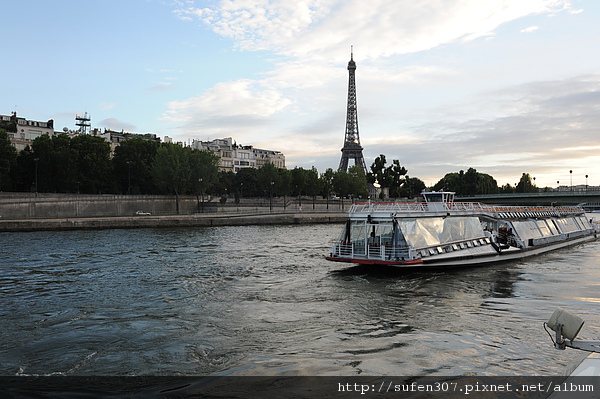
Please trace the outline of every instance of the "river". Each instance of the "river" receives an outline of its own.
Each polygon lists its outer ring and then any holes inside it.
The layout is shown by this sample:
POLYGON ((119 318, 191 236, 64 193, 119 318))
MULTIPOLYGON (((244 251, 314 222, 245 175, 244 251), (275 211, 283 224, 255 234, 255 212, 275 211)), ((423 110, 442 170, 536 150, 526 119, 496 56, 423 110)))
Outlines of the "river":
POLYGON ((119 375, 237 375, 241 376, 462 375, 527 375, 544 376, 563 373, 567 364, 584 355, 574 350, 556 351, 543 326, 556 307, 565 307, 587 321, 579 337, 600 339, 600 242, 593 242, 522 261, 447 271, 411 272, 368 268, 324 261, 331 240, 335 240, 342 225, 308 225, 0 233, 0 375, 119 375))

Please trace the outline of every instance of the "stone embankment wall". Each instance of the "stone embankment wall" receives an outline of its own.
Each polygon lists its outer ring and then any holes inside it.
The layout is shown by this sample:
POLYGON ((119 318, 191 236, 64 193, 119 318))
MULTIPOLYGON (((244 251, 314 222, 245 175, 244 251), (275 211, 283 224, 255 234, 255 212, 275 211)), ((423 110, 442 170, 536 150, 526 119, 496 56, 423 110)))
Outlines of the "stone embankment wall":
MULTIPOLYGON (((132 215, 139 210, 157 215, 164 214, 177 214, 177 204, 175 196, 141 196, 109 195, 43 194, 17 193, 0 193, 0 215, 3 219, 30 218, 94 217, 101 216, 123 216, 132 215)), ((195 196, 180 196, 180 213, 188 213, 196 212, 201 204, 195 196)), ((206 208, 215 207, 215 204, 206 203, 206 208)))
POLYGON ((176 196, 78 195, 54 194, 4 193, 0 193, 0 231, 20 231, 80 229, 127 228, 158 227, 242 225, 259 224, 335 223, 344 221, 349 203, 318 201, 296 199, 285 202, 281 199, 244 199, 238 203, 221 204, 215 201, 200 201, 196 196, 180 196, 178 214, 176 196), (136 211, 142 211, 151 215, 135 216, 136 211))

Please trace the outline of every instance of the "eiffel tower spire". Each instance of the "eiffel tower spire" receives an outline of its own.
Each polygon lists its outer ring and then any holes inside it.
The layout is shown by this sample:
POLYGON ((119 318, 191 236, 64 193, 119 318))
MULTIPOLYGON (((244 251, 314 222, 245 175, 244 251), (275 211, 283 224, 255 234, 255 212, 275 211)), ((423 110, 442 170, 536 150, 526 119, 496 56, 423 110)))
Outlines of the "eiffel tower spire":
POLYGON ((351 58, 348 64, 349 78, 348 91, 347 112, 345 138, 342 150, 342 155, 338 170, 347 172, 349 160, 354 159, 355 164, 361 167, 366 174, 367 170, 362 151, 363 149, 360 143, 358 127, 355 75, 356 65, 353 59, 353 49, 351 46, 351 58))

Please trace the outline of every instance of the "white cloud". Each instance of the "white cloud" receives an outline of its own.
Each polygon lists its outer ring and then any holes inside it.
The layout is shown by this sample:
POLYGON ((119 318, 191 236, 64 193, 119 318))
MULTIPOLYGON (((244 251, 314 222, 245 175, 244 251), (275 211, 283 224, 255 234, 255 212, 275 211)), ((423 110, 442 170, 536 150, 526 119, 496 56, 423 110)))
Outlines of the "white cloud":
POLYGON ((160 82, 155 85, 145 90, 150 93, 162 92, 170 89, 173 83, 169 82, 160 82))
POLYGON ((99 122, 99 126, 110 129, 110 130, 119 131, 121 130, 127 132, 136 132, 136 126, 119 120, 115 118, 108 118, 99 122))
POLYGON ((539 27, 537 26, 532 26, 527 28, 526 28, 520 31, 522 33, 530 33, 535 31, 539 29, 539 27))
MULTIPOLYGON (((210 8, 181 7, 177 14, 201 21, 218 34, 233 39, 241 50, 267 50, 275 53, 272 70, 264 73, 261 80, 241 80, 218 83, 202 94, 188 99, 170 102, 163 118, 180 123, 180 134, 195 137, 234 136, 258 146, 283 150, 290 166, 325 160, 324 164, 337 164, 343 140, 347 83, 345 68, 351 44, 359 65, 359 121, 363 146, 368 147, 367 158, 383 153, 406 164, 411 174, 433 182, 440 178, 440 170, 451 172, 472 166, 490 168, 481 172, 503 177, 513 173, 520 174, 529 161, 543 168, 552 162, 541 151, 554 152, 551 138, 560 139, 560 129, 551 126, 567 127, 570 118, 560 119, 560 102, 564 103, 566 113, 592 104, 577 96, 586 96, 582 86, 568 86, 553 82, 533 84, 477 98, 474 103, 457 104, 442 100, 429 106, 397 103, 399 90, 414 90, 414 97, 405 95, 403 101, 425 102, 428 97, 420 93, 423 87, 440 88, 456 79, 466 79, 451 63, 443 65, 406 57, 446 45, 495 37, 498 26, 527 16, 571 12, 571 2, 566 0, 508 0, 489 2, 477 0, 452 1, 442 0, 316 0, 292 2, 285 0, 228 0, 210 8), (514 144, 524 137, 536 147, 534 151, 514 144), (553 118, 545 118, 545 113, 552 108, 553 118), (406 118, 403 107, 415 114, 406 118), (448 149, 470 148, 468 153, 448 149), (396 62, 399 57, 404 57, 402 64, 396 62), (544 86, 552 87, 552 95, 544 86)), ((578 134, 588 138, 592 120, 578 134)), ((533 32, 538 26, 532 26, 521 32, 533 32)), ((570 155, 563 151, 562 160, 570 155)))
POLYGON ((271 50, 290 56, 313 54, 329 57, 340 52, 347 53, 350 44, 355 44, 364 59, 423 51, 440 45, 458 40, 471 40, 490 35, 492 31, 502 24, 525 16, 544 13, 552 13, 570 9, 570 2, 566 0, 510 0, 487 2, 476 0, 453 1, 441 0, 369 0, 311 0, 301 1, 275 0, 227 0, 212 8, 191 8, 177 10, 178 14, 199 19, 220 35, 234 39, 239 47, 246 50, 271 50))
POLYGON ((114 108, 119 104, 115 102, 105 102, 100 104, 100 108, 103 110, 110 110, 114 108))
POLYGON ((210 136, 214 137, 223 135, 230 136, 234 135, 242 140, 246 137, 254 137, 259 134, 261 126, 270 123, 270 117, 288 107, 293 101, 284 97, 280 91, 261 82, 245 79, 235 81, 219 83, 201 95, 184 100, 168 102, 168 109, 163 115, 161 119, 180 123, 180 133, 190 135, 196 138, 210 136))

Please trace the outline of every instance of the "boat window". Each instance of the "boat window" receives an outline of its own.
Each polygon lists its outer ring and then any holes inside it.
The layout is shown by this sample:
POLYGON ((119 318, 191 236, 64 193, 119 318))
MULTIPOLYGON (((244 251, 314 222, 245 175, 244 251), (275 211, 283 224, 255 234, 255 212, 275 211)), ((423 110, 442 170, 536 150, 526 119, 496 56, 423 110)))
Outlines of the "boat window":
POLYGON ((369 233, 369 245, 382 245, 389 246, 393 245, 392 238, 393 240, 393 225, 390 221, 389 223, 380 223, 376 224, 368 225, 369 233))
POLYGON ((513 226, 518 236, 523 240, 528 240, 532 238, 538 238, 542 237, 542 233, 538 225, 535 220, 523 220, 519 221, 514 221, 513 226))
POLYGON ((578 231, 578 228, 573 219, 574 218, 559 218, 557 219, 556 220, 557 224, 559 227, 561 232, 564 234, 573 232, 578 231))
POLYGON ((366 231, 366 225, 365 221, 352 221, 351 225, 350 236, 351 241, 353 245, 354 251, 357 254, 364 254, 366 246, 365 247, 366 231))
POLYGON ((399 229, 408 243, 415 248, 419 248, 449 244, 462 241, 483 238, 485 234, 478 217, 451 217, 443 218, 439 218, 426 218, 404 219, 398 219, 397 222, 399 229))
POLYGON ((557 227, 552 219, 546 219, 545 221, 551 233, 551 235, 559 235, 560 233, 557 227))
POLYGON ((426 202, 443 202, 442 194, 441 193, 437 194, 439 193, 432 194, 434 193, 430 193, 425 196, 426 200, 426 202))
POLYGON ((592 227, 589 220, 586 216, 579 216, 579 220, 582 227, 583 225, 583 229, 591 229, 592 227))
POLYGON ((547 224, 546 220, 537 220, 536 222, 541 232, 542 236, 547 237, 553 235, 553 234, 547 224))

